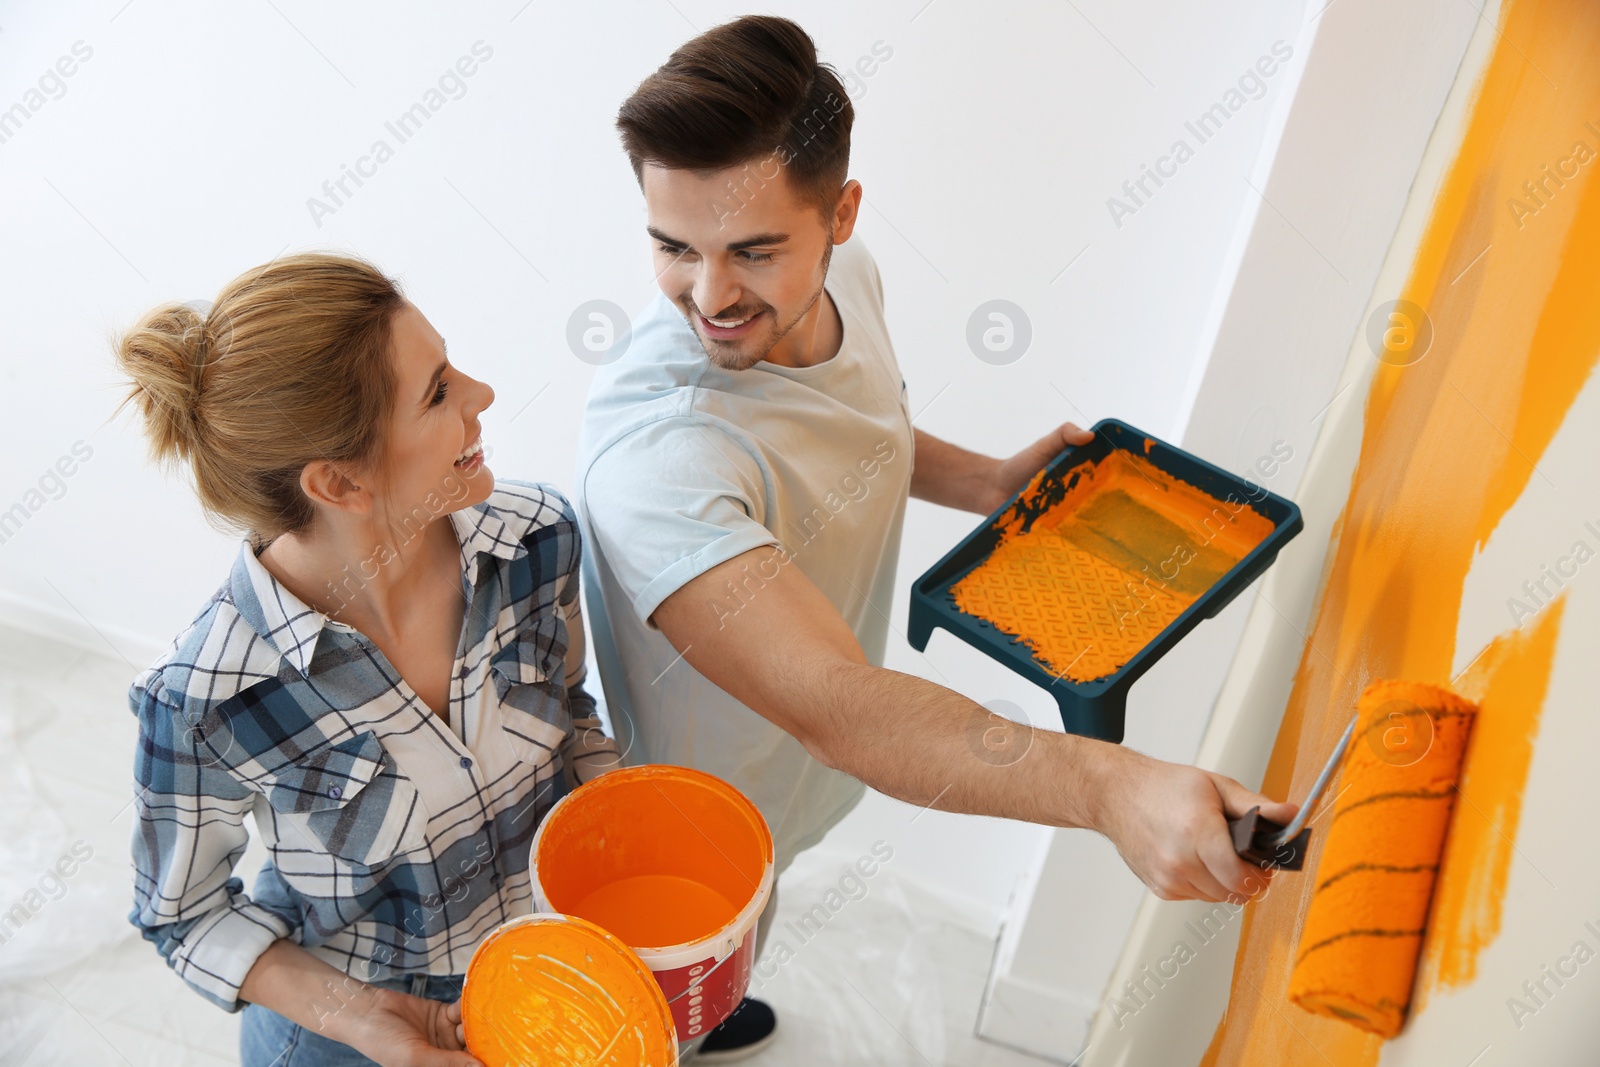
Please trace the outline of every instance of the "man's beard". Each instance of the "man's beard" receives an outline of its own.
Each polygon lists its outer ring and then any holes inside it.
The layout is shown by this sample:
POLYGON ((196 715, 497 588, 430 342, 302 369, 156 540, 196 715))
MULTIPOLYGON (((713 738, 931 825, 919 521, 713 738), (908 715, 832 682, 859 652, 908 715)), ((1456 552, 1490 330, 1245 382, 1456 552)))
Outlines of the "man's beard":
MULTIPOLYGON (((686 298, 683 305, 690 318, 691 327, 712 365, 724 370, 742 371, 762 362, 785 336, 811 311, 821 297, 825 285, 833 247, 831 227, 821 266, 822 281, 803 308, 787 322, 773 329, 765 339, 750 338, 742 339, 740 345, 759 345, 759 351, 752 355, 739 345, 712 340, 709 344, 694 319, 702 313, 693 304, 692 299, 686 298)), ((770 305, 763 305, 755 314, 774 311, 770 305)))

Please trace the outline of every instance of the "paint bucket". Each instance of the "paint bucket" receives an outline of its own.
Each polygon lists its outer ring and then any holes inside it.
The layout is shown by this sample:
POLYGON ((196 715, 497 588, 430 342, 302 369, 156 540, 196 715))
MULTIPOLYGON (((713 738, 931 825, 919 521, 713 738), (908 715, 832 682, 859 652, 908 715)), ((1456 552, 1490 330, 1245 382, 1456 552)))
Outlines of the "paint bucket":
POLYGON ((667 1000, 648 969, 632 951, 605 930, 577 917, 538 913, 506 922, 480 943, 468 965, 461 1001, 467 1049, 487 1067, 557 1067, 581 1062, 598 1067, 656 1067, 677 1062, 676 1037, 667 1000))
POLYGON ((710 774, 676 766, 654 765, 617 769, 589 781, 558 801, 542 822, 533 841, 530 866, 537 909, 579 916, 607 929, 633 950, 653 973, 669 1003, 679 1041, 695 1040, 722 1022, 744 998, 754 962, 756 924, 770 897, 774 878, 774 854, 771 833, 757 808, 737 789, 710 774))

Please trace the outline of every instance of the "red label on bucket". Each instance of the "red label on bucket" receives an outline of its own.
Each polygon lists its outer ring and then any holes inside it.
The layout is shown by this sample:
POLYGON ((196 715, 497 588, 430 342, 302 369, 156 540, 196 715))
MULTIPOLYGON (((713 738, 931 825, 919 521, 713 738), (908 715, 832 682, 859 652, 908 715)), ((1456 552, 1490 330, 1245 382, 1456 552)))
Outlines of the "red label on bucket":
POLYGON ((745 937, 744 943, 719 965, 715 958, 708 958, 691 966, 655 972, 655 976, 667 998, 681 1040, 689 1040, 699 1036, 727 1018, 743 999, 753 967, 755 940, 754 935, 745 937))

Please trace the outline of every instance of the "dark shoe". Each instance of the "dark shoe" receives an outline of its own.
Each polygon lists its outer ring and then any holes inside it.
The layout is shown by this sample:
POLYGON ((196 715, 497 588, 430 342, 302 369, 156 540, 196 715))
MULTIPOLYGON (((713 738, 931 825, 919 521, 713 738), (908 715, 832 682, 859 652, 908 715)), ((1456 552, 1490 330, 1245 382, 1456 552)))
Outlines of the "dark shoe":
POLYGON ((710 1032, 694 1057, 695 1063, 716 1064, 729 1063, 744 1059, 764 1049, 774 1041, 777 1022, 774 1010, 763 1002, 746 997, 728 1018, 710 1032))

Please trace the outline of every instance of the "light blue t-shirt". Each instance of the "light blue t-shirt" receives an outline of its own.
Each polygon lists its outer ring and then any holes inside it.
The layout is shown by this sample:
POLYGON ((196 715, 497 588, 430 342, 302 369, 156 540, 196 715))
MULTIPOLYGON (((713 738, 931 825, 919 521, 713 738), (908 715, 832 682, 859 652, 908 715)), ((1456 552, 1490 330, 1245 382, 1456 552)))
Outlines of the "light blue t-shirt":
MULTIPOLYGON (((858 237, 834 249, 825 285, 843 323, 842 347, 828 362, 800 369, 764 362, 739 372, 713 366, 682 312, 664 296, 657 296, 635 324, 625 356, 600 370, 591 387, 581 431, 576 483, 578 509, 585 528, 584 575, 596 654, 612 720, 627 763, 671 763, 703 770, 735 784, 760 808, 773 832, 779 872, 848 812, 865 792, 862 783, 813 759, 796 739, 721 690, 687 663, 648 619, 662 602, 699 574, 752 549, 781 545, 797 566, 839 610, 874 665, 883 661, 906 500, 911 480, 913 438, 903 382, 883 319, 881 284, 875 264, 858 237)), ((760 594, 764 576, 754 566, 705 609, 725 626, 738 627, 742 603, 760 594)), ((785 635, 751 629, 744 639, 778 646, 785 635)))

